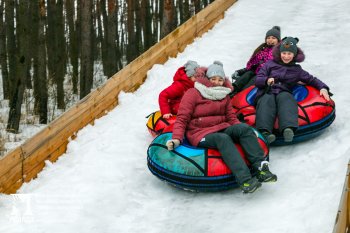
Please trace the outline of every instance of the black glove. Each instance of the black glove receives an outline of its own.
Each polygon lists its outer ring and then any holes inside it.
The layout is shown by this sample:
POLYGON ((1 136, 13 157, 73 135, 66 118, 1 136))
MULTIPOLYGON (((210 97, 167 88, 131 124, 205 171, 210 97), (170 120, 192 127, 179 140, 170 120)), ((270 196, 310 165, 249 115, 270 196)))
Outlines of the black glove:
POLYGON ((236 79, 245 73, 247 70, 246 68, 242 68, 242 69, 237 70, 233 73, 231 77, 232 79, 236 79))

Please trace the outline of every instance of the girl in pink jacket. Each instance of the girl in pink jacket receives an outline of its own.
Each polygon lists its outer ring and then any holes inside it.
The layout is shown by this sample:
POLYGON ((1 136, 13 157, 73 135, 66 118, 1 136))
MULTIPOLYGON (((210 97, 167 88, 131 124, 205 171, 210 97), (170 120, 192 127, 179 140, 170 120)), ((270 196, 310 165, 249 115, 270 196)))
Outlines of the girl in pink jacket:
POLYGON ((234 89, 234 93, 237 93, 250 86, 254 84, 256 76, 264 64, 268 61, 273 59, 272 50, 274 46, 278 44, 281 39, 281 34, 279 26, 275 26, 266 32, 265 39, 264 43, 263 43, 255 49, 245 68, 235 71, 232 77, 235 81, 233 84, 234 89))
POLYGON ((268 162, 264 160, 263 155, 264 153, 258 142, 257 138, 251 127, 239 121, 233 112, 230 100, 229 94, 232 90, 232 86, 229 81, 225 76, 222 63, 217 61, 209 66, 206 74, 208 78, 198 78, 195 83, 193 88, 189 89, 182 98, 173 131, 172 139, 167 142, 168 149, 171 150, 180 145, 185 136, 192 145, 208 148, 214 148, 218 149, 222 156, 224 161, 231 170, 233 174, 236 178, 241 188, 244 193, 251 193, 261 186, 261 182, 272 182, 277 180, 277 176, 269 171, 268 162), (248 167, 242 158, 234 143, 239 142, 243 148, 248 158, 258 176, 253 178, 248 167))

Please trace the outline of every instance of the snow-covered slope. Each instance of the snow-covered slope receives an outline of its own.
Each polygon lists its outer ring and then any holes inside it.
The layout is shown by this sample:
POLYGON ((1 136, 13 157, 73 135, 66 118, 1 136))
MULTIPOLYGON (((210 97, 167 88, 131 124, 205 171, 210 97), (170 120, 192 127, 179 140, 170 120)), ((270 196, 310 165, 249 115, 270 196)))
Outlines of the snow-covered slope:
POLYGON ((79 132, 77 138, 69 143, 67 153, 54 164, 49 163, 36 180, 22 186, 17 195, 0 195, 0 232, 52 233, 71 232, 150 233, 205 232, 274 233, 286 232, 309 233, 331 232, 333 227, 345 176, 346 167, 350 154, 349 138, 350 126, 348 122, 350 111, 350 81, 348 73, 350 48, 348 41, 350 37, 350 2, 341 0, 326 1, 312 0, 240 0, 227 11, 225 18, 218 23, 215 28, 199 38, 183 52, 163 65, 155 65, 149 72, 145 83, 136 93, 121 93, 120 105, 104 117, 96 121, 95 126, 88 126, 79 132), (243 67, 253 51, 264 39, 266 31, 275 25, 281 26, 282 36, 297 36, 300 40, 299 45, 306 53, 306 61, 302 64, 303 68, 322 80, 331 87, 337 107, 337 119, 320 137, 297 145, 274 148, 270 152, 271 169, 278 174, 279 181, 274 184, 266 184, 257 192, 251 195, 243 195, 238 189, 217 193, 193 193, 176 189, 160 181, 149 172, 146 163, 146 150, 152 139, 145 126, 145 116, 158 109, 157 98, 160 91, 171 83, 174 72, 189 59, 196 60, 203 65, 209 65, 215 60, 221 60, 228 76, 235 70, 243 67))

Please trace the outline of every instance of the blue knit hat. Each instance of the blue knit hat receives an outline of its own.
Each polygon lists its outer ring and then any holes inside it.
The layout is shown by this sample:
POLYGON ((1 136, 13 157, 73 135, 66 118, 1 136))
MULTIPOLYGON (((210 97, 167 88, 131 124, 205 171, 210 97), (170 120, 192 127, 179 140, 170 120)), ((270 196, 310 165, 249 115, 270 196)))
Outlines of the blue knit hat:
POLYGON ((296 38, 290 37, 285 37, 284 39, 283 37, 280 47, 280 52, 288 51, 294 53, 292 54, 296 55, 298 50, 297 45, 299 39, 295 37, 296 38))
POLYGON ((207 73, 206 73, 208 78, 215 77, 213 76, 218 76, 224 78, 226 77, 223 69, 223 63, 219 61, 214 61, 213 64, 211 64, 208 68, 207 73))

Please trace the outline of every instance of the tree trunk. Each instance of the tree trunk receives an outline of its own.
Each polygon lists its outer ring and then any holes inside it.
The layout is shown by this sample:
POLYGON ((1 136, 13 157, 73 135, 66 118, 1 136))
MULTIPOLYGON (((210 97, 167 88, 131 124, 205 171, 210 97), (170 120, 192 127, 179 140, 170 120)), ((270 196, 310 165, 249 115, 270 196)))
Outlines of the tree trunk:
POLYGON ((55 34, 56 10, 56 1, 54 0, 47 0, 47 30, 46 37, 48 61, 48 70, 49 78, 56 82, 56 71, 55 60, 56 46, 55 48, 56 42, 55 34))
POLYGON ((85 97, 90 91, 92 87, 93 81, 93 65, 92 42, 92 0, 88 0, 81 2, 81 61, 80 84, 80 98, 85 97))
POLYGON ((30 1, 30 6, 31 10, 30 14, 32 15, 31 32, 31 37, 30 35, 31 42, 31 46, 29 47, 33 60, 33 80, 34 86, 33 90, 34 100, 34 112, 35 114, 39 114, 40 94, 40 83, 38 75, 38 71, 39 67, 38 62, 39 57, 38 52, 39 46, 38 48, 39 32, 39 13, 40 15, 39 8, 39 1, 30 1))
POLYGON ((106 0, 100 0, 99 3, 100 3, 99 6, 100 14, 102 17, 102 23, 101 21, 101 17, 98 17, 99 29, 98 28, 99 31, 101 47, 101 51, 102 61, 104 73, 107 77, 109 77, 108 74, 110 73, 108 63, 108 48, 107 44, 108 32, 108 20, 106 8, 106 0))
POLYGON ((135 11, 134 6, 134 0, 128 0, 127 3, 128 3, 127 12, 127 29, 128 35, 127 50, 126 55, 128 63, 135 59, 137 55, 137 50, 135 44, 136 39, 135 26, 135 19, 134 15, 135 11))
POLYGON ((57 107, 60 109, 65 109, 64 94, 63 84, 66 68, 66 46, 64 29, 63 10, 63 0, 48 0, 47 5, 47 20, 48 24, 47 35, 48 59, 49 76, 53 79, 57 86, 57 107))
POLYGON ((152 33, 152 15, 151 8, 149 2, 149 0, 142 0, 141 3, 141 22, 143 31, 144 45, 144 50, 146 50, 151 47, 154 43, 152 33))
POLYGON ((3 19, 4 13, 4 1, 1 1, 0 6, 0 62, 2 78, 3 94, 3 98, 5 99, 9 99, 9 81, 8 66, 6 50, 6 32, 4 23, 3 19))
POLYGON ((189 1, 191 0, 185 0, 183 7, 183 13, 184 21, 186 21, 191 17, 190 6, 189 1))
POLYGON ((135 22, 138 22, 136 23, 135 24, 135 34, 136 40, 135 39, 136 54, 135 58, 136 57, 141 54, 144 50, 142 35, 141 17, 140 10, 140 5, 139 1, 135 1, 134 3, 135 17, 135 22))
POLYGON ((97 15, 97 11, 96 7, 97 3, 98 0, 93 0, 92 7, 92 43, 92 47, 93 61, 97 60, 99 59, 99 55, 98 40, 98 34, 96 30, 95 30, 97 27, 96 21, 98 16, 97 15))
POLYGON ((18 133, 21 114, 21 107, 23 100, 23 96, 26 83, 27 68, 29 57, 28 49, 29 45, 28 31, 27 22, 27 14, 29 10, 27 0, 22 0, 19 2, 18 13, 18 18, 16 27, 17 29, 17 34, 19 49, 19 55, 17 61, 17 76, 15 82, 15 87, 12 92, 12 96, 10 102, 10 106, 8 122, 6 130, 9 132, 18 133))
POLYGON ((163 13, 161 24, 161 38, 163 38, 176 28, 174 9, 174 5, 173 0, 164 0, 163 13))
MULTIPOLYGON (((29 41, 33 43, 32 35, 34 34, 33 31, 35 26, 33 20, 34 22, 33 15, 33 3, 34 5, 36 1, 28 1, 27 4, 27 10, 28 8, 26 23, 28 28, 27 35, 29 41), (29 28, 29 24, 30 22, 30 26, 29 28)), ((27 60, 28 60, 27 64, 26 73, 26 88, 29 89, 33 89, 32 79, 31 70, 32 68, 33 52, 35 48, 32 47, 34 46, 28 46, 28 56, 27 60)))
POLYGON ((197 14, 201 9, 201 4, 200 0, 193 0, 194 2, 195 14, 197 14))
POLYGON ((117 34, 117 21, 118 23, 117 14, 117 4, 115 0, 108 0, 108 27, 107 32, 108 30, 107 39, 107 49, 108 47, 107 54, 107 72, 106 74, 108 78, 114 75, 118 69, 117 54, 116 42, 117 34))
POLYGON ((74 1, 72 0, 67 0, 65 1, 66 13, 67 21, 69 33, 69 53, 70 63, 72 67, 72 77, 73 93, 76 94, 78 93, 78 87, 77 89, 78 81, 78 55, 78 48, 77 31, 74 18, 76 14, 75 15, 74 1))
POLYGON ((66 45, 64 25, 63 10, 63 0, 57 0, 56 6, 56 10, 55 33, 55 59, 56 73, 57 95, 57 105, 58 109, 65 109, 65 103, 64 96, 65 98, 64 87, 64 79, 66 72, 66 45))
POLYGON ((46 56, 45 32, 45 23, 46 19, 45 12, 45 0, 39 0, 39 11, 40 15, 39 19, 38 42, 38 48, 37 52, 38 60, 38 76, 40 96, 39 109, 39 122, 42 124, 46 124, 48 120, 47 121, 48 111, 48 92, 47 87, 46 56))
MULTIPOLYGON (((123 67, 122 62, 122 47, 123 49, 121 42, 120 37, 121 39, 122 35, 120 35, 120 31, 123 31, 123 29, 119 30, 119 25, 121 25, 121 22, 117 21, 115 27, 116 25, 115 45, 116 43, 116 52, 117 70, 115 71, 119 71, 123 67)), ((116 1, 116 16, 118 20, 118 17, 120 9, 119 4, 120 3, 118 0, 114 0, 116 1)))
POLYGON ((182 24, 186 21, 184 17, 184 9, 183 11, 184 7, 183 0, 178 0, 178 5, 177 3, 179 17, 180 19, 180 24, 182 24))
POLYGON ((6 0, 5 3, 5 11, 6 33, 7 40, 6 47, 7 45, 8 62, 8 67, 9 93, 9 97, 12 98, 13 94, 13 90, 15 89, 17 84, 16 81, 16 43, 15 32, 14 21, 15 19, 14 14, 14 10, 15 4, 13 0, 6 0))

